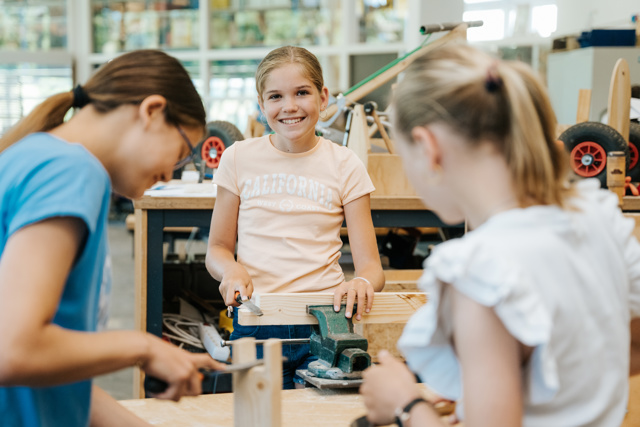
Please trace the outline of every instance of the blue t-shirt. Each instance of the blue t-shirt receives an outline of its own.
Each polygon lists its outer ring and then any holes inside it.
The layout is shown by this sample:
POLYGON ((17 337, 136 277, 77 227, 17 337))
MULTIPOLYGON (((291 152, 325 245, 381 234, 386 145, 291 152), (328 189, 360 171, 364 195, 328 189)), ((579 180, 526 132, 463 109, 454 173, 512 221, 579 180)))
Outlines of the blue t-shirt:
MULTIPOLYGON (((25 226, 53 217, 77 217, 85 223, 87 232, 86 239, 66 282, 53 322, 64 328, 81 331, 95 331, 98 324, 98 316, 110 291, 111 283, 110 264, 108 260, 107 223, 111 186, 109 175, 99 161, 81 145, 69 143, 46 133, 37 133, 28 136, 0 153, 0 259, 10 237, 25 226)), ((0 426, 88 426, 91 394, 91 380, 80 382, 51 387, 0 387, 0 426)))

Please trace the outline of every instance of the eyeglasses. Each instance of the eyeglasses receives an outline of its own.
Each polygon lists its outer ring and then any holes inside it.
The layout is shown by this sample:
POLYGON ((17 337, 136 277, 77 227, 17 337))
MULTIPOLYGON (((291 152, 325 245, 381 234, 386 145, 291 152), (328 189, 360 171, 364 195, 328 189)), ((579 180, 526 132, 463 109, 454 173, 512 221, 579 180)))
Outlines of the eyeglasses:
POLYGON ((193 161, 195 154, 195 149, 188 138, 185 133, 179 125, 176 125, 176 127, 189 149, 189 154, 184 158, 176 163, 173 170, 177 170, 183 167, 187 164, 193 161))

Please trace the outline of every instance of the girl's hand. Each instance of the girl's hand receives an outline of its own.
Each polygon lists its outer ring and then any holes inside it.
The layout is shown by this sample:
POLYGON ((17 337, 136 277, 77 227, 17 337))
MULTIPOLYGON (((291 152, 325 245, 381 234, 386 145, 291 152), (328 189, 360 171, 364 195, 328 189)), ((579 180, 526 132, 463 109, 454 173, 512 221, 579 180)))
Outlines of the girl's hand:
POLYGON ((201 386, 202 376, 198 369, 204 368, 214 370, 225 370, 225 365, 211 358, 208 354, 196 353, 190 353, 162 340, 150 334, 145 334, 149 344, 148 357, 140 365, 141 369, 147 374, 167 382, 168 386, 165 391, 153 397, 177 401, 184 396, 194 396, 202 394, 201 386))
POLYGON ((371 310, 375 291, 372 285, 363 279, 357 277, 347 282, 343 282, 334 292, 334 309, 337 313, 340 310, 341 302, 343 295, 347 295, 346 308, 346 317, 351 319, 354 303, 357 303, 356 319, 361 320, 363 311, 368 313, 371 310))
POLYGON ((385 425, 394 423, 396 408, 403 408, 410 402, 421 395, 416 383, 415 376, 404 363, 394 357, 387 350, 383 350, 378 353, 378 364, 366 369, 363 373, 363 382, 360 388, 360 394, 363 395, 365 405, 368 411, 367 419, 376 425, 385 425))
POLYGON ((224 275, 220 284, 219 290, 227 306, 233 306, 238 307, 240 304, 235 299, 235 292, 238 291, 242 297, 243 300, 249 299, 252 295, 253 291, 253 284, 250 276, 244 268, 238 264, 236 268, 224 275))

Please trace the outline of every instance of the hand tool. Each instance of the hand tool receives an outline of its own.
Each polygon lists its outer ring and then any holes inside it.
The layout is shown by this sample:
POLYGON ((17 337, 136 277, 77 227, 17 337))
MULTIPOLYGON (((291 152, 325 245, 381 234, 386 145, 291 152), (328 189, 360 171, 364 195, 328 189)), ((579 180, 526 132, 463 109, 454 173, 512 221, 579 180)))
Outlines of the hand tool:
MULTIPOLYGON (((295 338, 291 339, 280 339, 282 345, 306 344, 311 343, 309 338, 295 338)), ((233 341, 229 340, 221 340, 219 346, 224 347, 233 345, 233 341)), ((255 340, 255 345, 262 345, 268 341, 266 340, 255 340)))
MULTIPOLYGON (((227 365, 226 365, 224 370, 216 371, 204 368, 199 370, 203 377, 203 381, 205 376, 211 377, 223 374, 246 370, 264 363, 262 359, 248 363, 227 365)), ((144 381, 144 388, 148 393, 157 394, 164 392, 168 387, 168 383, 165 381, 155 377, 147 375, 144 381)))
POLYGON ((250 310, 250 311, 259 316, 262 316, 263 314, 259 307, 258 307, 252 302, 248 299, 246 300, 242 300, 242 296, 241 296, 239 291, 236 291, 234 297, 236 301, 237 302, 250 310))

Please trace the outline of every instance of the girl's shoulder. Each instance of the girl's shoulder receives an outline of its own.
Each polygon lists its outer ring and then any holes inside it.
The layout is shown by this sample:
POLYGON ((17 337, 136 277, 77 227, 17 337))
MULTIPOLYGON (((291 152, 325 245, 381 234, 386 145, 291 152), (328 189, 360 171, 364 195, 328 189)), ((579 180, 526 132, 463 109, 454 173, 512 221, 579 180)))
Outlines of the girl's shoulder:
POLYGON ((0 162, 4 161, 11 165, 14 170, 21 170, 27 174, 29 170, 38 170, 46 169, 62 174, 67 173, 77 176, 85 174, 91 174, 108 177, 106 170, 97 158, 82 145, 78 143, 69 142, 45 132, 37 132, 29 135, 7 148, 0 157, 0 162))
POLYGON ((347 147, 340 144, 334 142, 323 137, 320 137, 319 144, 321 144, 321 150, 316 151, 320 153, 325 153, 325 155, 332 157, 333 161, 339 162, 341 164, 354 164, 352 163, 358 164, 362 163, 362 162, 357 155, 353 150, 347 147))

